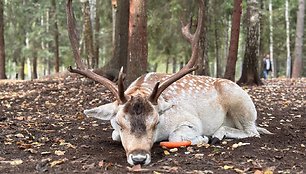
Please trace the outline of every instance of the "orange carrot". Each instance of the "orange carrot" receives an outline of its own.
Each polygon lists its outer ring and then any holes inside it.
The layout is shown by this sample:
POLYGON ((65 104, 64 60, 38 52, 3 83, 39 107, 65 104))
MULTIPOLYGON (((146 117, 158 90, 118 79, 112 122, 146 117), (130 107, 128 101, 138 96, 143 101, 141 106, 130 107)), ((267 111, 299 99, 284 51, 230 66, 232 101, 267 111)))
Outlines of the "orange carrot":
POLYGON ((191 141, 182 141, 180 142, 160 142, 160 146, 168 148, 176 148, 184 146, 189 146, 191 145, 191 141))

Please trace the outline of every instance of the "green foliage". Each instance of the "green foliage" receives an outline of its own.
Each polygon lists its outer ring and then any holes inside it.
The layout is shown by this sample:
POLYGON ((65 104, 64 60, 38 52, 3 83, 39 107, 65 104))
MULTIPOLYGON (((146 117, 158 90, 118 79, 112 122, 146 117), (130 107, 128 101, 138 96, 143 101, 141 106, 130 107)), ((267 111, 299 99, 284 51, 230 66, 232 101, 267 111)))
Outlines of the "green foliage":
MULTIPOLYGON (((38 58, 38 64, 44 64, 51 61, 50 68, 53 73, 54 54, 52 50, 54 46, 54 40, 53 36, 55 20, 50 12, 51 6, 51 0, 42 1, 34 0, 10 0, 5 2, 5 37, 7 64, 8 74, 12 77, 18 70, 20 63, 23 58, 32 60, 33 52, 37 52, 38 58)), ((158 71, 165 71, 165 65, 168 59, 172 62, 173 58, 176 58, 177 64, 184 62, 190 57, 191 50, 190 45, 183 37, 181 33, 181 18, 187 23, 190 14, 194 15, 193 20, 195 25, 198 5, 197 1, 183 0, 175 0, 169 1, 156 0, 152 1, 148 1, 148 26, 149 62, 151 67, 157 63, 159 66, 158 71)), ((229 25, 228 24, 231 19, 233 5, 233 1, 224 1, 220 0, 208 1, 208 20, 206 24, 207 28, 208 52, 212 73, 216 56, 216 48, 220 49, 221 62, 225 68, 227 54, 229 25), (217 38, 219 45, 214 44, 217 38), (216 39, 215 32, 219 33, 216 39)), ((285 75, 286 57, 286 51, 285 42, 286 38, 285 29, 285 19, 284 15, 285 1, 281 0, 273 0, 274 52, 274 56, 277 61, 280 76, 285 75)), ((111 0, 99 2, 101 27, 99 35, 100 45, 100 66, 112 57, 112 15, 111 0)), ((61 65, 63 70, 63 68, 74 64, 66 27, 65 0, 56 1, 56 19, 58 23, 61 65)), ((264 10, 261 10, 263 24, 261 34, 263 45, 263 53, 269 52, 269 22, 268 1, 262 1, 264 6, 264 10)), ((290 28, 291 51, 294 47, 296 16, 298 1, 289 1, 290 10, 289 10, 291 30, 290 28)), ((79 1, 73 1, 74 12, 76 17, 77 29, 81 35, 82 29, 82 7, 79 1)), ((240 36, 239 57, 242 57, 244 49, 245 28, 242 26, 240 36)), ((247 7, 245 1, 243 1, 243 15, 247 7)), ((40 76, 46 71, 40 68, 44 66, 39 66, 40 76)), ((243 23, 244 17, 241 18, 243 23)))

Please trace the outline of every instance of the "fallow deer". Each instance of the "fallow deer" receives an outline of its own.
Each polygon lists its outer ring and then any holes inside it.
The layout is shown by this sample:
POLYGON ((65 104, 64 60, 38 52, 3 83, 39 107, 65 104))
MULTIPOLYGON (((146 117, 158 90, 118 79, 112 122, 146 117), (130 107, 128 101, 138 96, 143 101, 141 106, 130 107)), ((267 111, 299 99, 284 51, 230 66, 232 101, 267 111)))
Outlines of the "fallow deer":
POLYGON ((110 120, 113 129, 112 136, 112 140, 121 141, 126 153, 128 163, 132 165, 143 164, 149 164, 151 160, 150 151, 154 143, 164 140, 175 141, 190 141, 194 144, 203 143, 207 143, 210 136, 214 139, 233 138, 260 137, 260 133, 270 134, 270 132, 263 128, 256 126, 257 113, 254 105, 250 97, 243 89, 233 82, 228 80, 201 76, 190 75, 189 73, 197 69, 194 67, 198 55, 199 39, 201 32, 203 9, 203 0, 200 0, 197 29, 194 34, 190 33, 188 25, 182 28, 184 34, 192 46, 192 54, 188 64, 178 72, 172 75, 163 74, 154 72, 143 75, 136 80, 124 91, 122 73, 121 69, 118 79, 118 85, 107 79, 94 73, 90 70, 82 63, 78 47, 78 43, 71 3, 72 0, 67 0, 66 8, 69 37, 77 66, 76 70, 70 66, 69 70, 74 73, 77 73, 94 80, 102 84, 111 91, 115 97, 115 101, 95 108, 83 111, 88 116, 103 120, 110 120))

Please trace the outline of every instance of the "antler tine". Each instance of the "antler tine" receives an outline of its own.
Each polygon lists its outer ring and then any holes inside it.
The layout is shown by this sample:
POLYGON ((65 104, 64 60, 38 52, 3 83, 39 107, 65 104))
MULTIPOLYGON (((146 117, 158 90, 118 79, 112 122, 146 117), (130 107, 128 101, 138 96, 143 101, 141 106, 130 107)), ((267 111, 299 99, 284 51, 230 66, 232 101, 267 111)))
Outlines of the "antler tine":
POLYGON ((85 64, 82 61, 79 50, 79 42, 74 21, 74 16, 72 8, 72 0, 67 0, 66 5, 67 24, 68 28, 68 32, 71 45, 74 57, 77 67, 77 69, 75 69, 70 66, 68 69, 70 72, 79 74, 98 82, 99 83, 103 84, 106 88, 110 90, 120 104, 127 102, 120 96, 119 92, 123 92, 121 91, 123 90, 119 91, 118 88, 115 83, 97 74, 86 68, 85 64))
POLYGON ((174 74, 160 84, 161 83, 157 82, 150 96, 149 95, 149 100, 154 104, 156 105, 159 97, 164 90, 173 83, 186 75, 191 72, 197 69, 197 67, 195 66, 198 56, 199 44, 200 36, 202 32, 202 23, 204 7, 204 0, 199 0, 199 1, 198 24, 195 33, 193 34, 190 33, 190 24, 186 24, 188 25, 182 27, 182 32, 183 34, 191 44, 192 46, 192 54, 190 59, 186 65, 178 72, 174 74))

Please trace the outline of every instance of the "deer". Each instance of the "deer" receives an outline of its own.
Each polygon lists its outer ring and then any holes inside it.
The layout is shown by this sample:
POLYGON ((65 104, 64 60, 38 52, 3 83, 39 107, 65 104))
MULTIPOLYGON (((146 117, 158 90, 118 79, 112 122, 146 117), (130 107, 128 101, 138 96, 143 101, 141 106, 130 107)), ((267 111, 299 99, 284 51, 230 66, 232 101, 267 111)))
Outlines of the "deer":
POLYGON ((151 149, 154 143, 167 140, 171 142, 189 141, 193 144, 212 143, 219 141, 225 138, 240 139, 250 137, 260 137, 260 134, 273 134, 266 129, 256 125, 257 114, 255 106, 249 95, 239 86, 235 83, 229 80, 204 76, 200 76, 189 74, 197 68, 195 65, 198 57, 199 41, 201 33, 203 10, 203 0, 199 0, 198 22, 196 30, 192 35, 190 31, 190 23, 182 27, 183 34, 190 43, 192 47, 191 57, 186 65, 176 73, 172 74, 167 74, 152 72, 142 75, 130 84, 128 88, 124 91, 123 72, 122 67, 118 77, 118 85, 104 77, 96 74, 91 70, 88 69, 82 61, 78 48, 78 44, 77 33, 75 27, 72 6, 72 0, 67 0, 66 7, 68 32, 71 45, 77 68, 68 67, 70 72, 79 74, 91 79, 103 85, 114 95, 115 101, 90 109, 84 110, 84 114, 88 117, 109 121, 113 129, 112 138, 115 141, 120 141, 126 153, 127 161, 130 165, 148 165, 151 161, 151 149))

